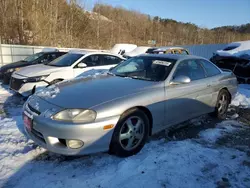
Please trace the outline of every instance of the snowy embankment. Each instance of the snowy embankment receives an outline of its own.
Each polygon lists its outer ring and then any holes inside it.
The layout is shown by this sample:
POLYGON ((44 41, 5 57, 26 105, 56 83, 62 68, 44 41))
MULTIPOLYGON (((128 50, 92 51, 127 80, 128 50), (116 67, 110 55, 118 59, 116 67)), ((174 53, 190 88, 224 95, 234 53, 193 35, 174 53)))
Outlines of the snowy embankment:
MULTIPOLYGON (((139 154, 131 157, 122 159, 103 153, 89 156, 77 157, 67 157, 51 153, 35 145, 31 140, 27 140, 25 136, 20 133, 17 127, 22 130, 21 106, 15 106, 12 101, 12 94, 6 89, 0 86, 0 102, 4 112, 0 114, 1 118, 0 123, 0 187, 71 187, 160 187, 215 187, 219 185, 223 186, 242 187, 249 187, 250 183, 250 167, 242 164, 250 164, 250 159, 246 152, 227 147, 219 147, 216 143, 217 139, 225 135, 241 129, 247 128, 235 121, 229 120, 217 124, 216 128, 208 129, 199 133, 200 138, 188 139, 181 141, 172 141, 168 142, 164 139, 148 142, 139 154)), ((232 103, 235 105, 240 105, 250 107, 250 87, 245 85, 241 85, 238 93, 232 103)))

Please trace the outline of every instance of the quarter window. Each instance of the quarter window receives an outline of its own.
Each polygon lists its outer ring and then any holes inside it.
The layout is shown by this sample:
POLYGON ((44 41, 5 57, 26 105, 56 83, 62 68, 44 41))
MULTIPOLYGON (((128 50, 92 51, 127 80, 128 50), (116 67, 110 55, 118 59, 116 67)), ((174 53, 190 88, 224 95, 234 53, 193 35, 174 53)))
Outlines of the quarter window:
POLYGON ((179 64, 174 75, 174 78, 178 76, 186 76, 190 78, 191 80, 192 81, 201 79, 205 78, 205 74, 204 70, 201 65, 194 60, 185 60, 179 64))
POLYGON ((204 60, 198 60, 198 62, 200 62, 204 68, 208 77, 214 76, 220 74, 220 72, 218 68, 214 66, 211 62, 204 60))

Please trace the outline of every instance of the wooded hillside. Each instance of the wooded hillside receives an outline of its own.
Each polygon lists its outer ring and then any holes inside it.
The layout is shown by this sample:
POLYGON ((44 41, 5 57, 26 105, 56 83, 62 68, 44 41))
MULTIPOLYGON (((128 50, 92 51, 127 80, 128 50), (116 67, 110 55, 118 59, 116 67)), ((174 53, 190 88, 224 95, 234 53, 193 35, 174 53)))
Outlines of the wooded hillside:
POLYGON ((226 43, 234 41, 246 40, 250 40, 250 34, 249 30, 231 29, 227 27, 216 28, 211 30, 199 27, 190 23, 182 23, 174 20, 148 16, 148 15, 118 7, 113 7, 108 5, 96 4, 91 12, 86 11, 83 7, 74 0, 0 0, 0 37, 2 43, 13 44, 21 44, 71 47, 98 48, 110 48, 116 43, 134 43, 138 45, 148 45, 148 40, 156 40, 156 46, 169 45, 200 44, 217 43, 226 43))

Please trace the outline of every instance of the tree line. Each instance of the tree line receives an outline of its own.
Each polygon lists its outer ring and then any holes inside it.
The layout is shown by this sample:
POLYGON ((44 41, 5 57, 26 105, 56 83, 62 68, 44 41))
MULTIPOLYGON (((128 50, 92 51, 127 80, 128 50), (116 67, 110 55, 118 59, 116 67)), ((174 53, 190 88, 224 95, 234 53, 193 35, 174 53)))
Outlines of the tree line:
POLYGON ((163 19, 159 17, 154 17, 134 11, 125 9, 121 7, 113 7, 108 5, 97 3, 91 12, 85 10, 84 6, 75 0, 0 0, 0 39, 1 43, 10 44, 39 45, 60 47, 91 48, 107 49, 118 43, 133 43, 142 46, 148 46, 148 40, 155 40, 157 46, 181 45, 198 44, 228 43, 233 41, 250 40, 250 33, 248 29, 244 29, 244 33, 240 27, 222 27, 214 29, 201 28, 194 24, 178 22, 171 19, 163 19))

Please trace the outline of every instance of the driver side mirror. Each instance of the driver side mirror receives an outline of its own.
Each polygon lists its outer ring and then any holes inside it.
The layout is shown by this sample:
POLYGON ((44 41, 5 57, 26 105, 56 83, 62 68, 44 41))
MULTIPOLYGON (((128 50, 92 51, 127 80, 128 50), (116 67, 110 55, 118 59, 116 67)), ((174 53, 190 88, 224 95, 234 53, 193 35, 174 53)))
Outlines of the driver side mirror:
POLYGON ((40 59, 40 63, 46 63, 46 59, 42 59, 41 61, 40 59))
POLYGON ((79 63, 77 66, 77 68, 84 68, 88 66, 84 63, 79 63))
POLYGON ((179 76, 178 76, 171 81, 170 84, 173 85, 186 84, 191 82, 191 79, 187 76, 181 75, 179 76))

